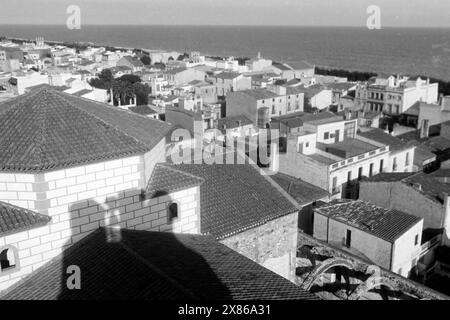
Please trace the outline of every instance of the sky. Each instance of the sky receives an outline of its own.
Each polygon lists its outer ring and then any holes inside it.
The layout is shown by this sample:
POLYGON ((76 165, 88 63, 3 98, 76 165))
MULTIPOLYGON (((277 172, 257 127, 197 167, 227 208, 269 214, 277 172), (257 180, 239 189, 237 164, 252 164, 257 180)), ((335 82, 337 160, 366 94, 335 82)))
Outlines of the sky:
POLYGON ((380 7, 382 27, 450 27, 450 1, 446 0, 0 0, 0 24, 65 24, 69 16, 66 11, 69 5, 78 5, 81 10, 81 23, 109 25, 114 24, 151 25, 270 25, 297 26, 365 26, 369 15, 366 11, 370 5, 376 5, 380 7))

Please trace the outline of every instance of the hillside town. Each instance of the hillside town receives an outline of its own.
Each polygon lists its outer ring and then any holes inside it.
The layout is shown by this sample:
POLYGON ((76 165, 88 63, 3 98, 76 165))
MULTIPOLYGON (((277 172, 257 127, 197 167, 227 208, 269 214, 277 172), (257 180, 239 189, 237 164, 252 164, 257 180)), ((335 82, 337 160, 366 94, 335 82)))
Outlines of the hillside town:
POLYGON ((0 290, 0 299, 99 299, 153 299, 220 299, 447 300, 450 295, 450 96, 441 95, 439 85, 428 78, 394 74, 373 76, 365 81, 351 81, 347 78, 316 73, 316 66, 306 61, 275 61, 257 52, 252 58, 213 57, 197 52, 181 52, 48 42, 41 36, 34 40, 2 39, 0 43, 0 290), (83 288, 72 290, 66 286, 67 268, 75 265, 81 269, 83 288))

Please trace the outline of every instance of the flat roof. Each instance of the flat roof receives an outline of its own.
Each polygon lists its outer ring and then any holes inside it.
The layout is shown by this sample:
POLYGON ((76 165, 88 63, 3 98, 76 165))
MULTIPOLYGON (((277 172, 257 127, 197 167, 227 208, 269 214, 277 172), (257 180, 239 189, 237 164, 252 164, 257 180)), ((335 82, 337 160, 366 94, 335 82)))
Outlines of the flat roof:
POLYGON ((352 157, 366 153, 375 150, 379 149, 379 147, 354 138, 344 138, 346 139, 338 143, 330 144, 318 143, 325 151, 333 154, 330 150, 337 150, 345 153, 345 158, 352 157))

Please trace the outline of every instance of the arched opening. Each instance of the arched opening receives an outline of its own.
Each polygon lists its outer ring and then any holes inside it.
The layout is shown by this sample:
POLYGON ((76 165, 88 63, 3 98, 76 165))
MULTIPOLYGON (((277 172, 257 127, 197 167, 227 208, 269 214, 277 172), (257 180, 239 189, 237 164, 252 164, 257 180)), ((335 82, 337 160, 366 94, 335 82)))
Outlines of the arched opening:
POLYGON ((333 284, 337 280, 340 283, 344 282, 345 286, 349 286, 349 279, 347 269, 350 273, 353 268, 353 264, 349 261, 344 259, 336 258, 331 258, 324 261, 313 270, 308 276, 303 283, 303 289, 310 290, 317 280, 321 285, 328 272, 333 275, 328 277, 332 280, 333 284), (338 277, 336 280, 336 274, 337 273, 338 277))
POLYGON ((15 248, 11 247, 7 247, 9 248, 1 248, 0 251, 0 273, 1 273, 15 269, 17 266, 17 257, 15 248))
POLYGON ((175 203, 171 203, 168 207, 168 223, 173 223, 177 218, 178 220, 178 204, 174 202, 175 203))

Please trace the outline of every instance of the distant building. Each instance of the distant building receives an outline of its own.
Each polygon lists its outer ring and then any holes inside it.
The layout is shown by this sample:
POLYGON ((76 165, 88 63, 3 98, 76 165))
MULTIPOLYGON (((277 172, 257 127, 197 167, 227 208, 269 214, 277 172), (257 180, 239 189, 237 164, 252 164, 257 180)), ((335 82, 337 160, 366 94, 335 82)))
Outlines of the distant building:
POLYGON ((254 89, 232 92, 228 93, 226 97, 226 116, 235 116, 244 115, 254 122, 253 123, 259 127, 264 127, 270 122, 270 118, 293 112, 303 111, 304 101, 304 94, 301 90, 299 91, 295 88, 287 88, 279 86, 273 86, 269 88, 254 89))
POLYGON ((406 277, 410 276, 417 265, 421 252, 423 219, 401 211, 379 207, 364 201, 345 201, 341 200, 320 206, 314 210, 314 237, 330 244, 335 247, 342 249, 389 270, 406 277))
POLYGON ((134 58, 130 56, 125 56, 123 57, 117 61, 117 66, 125 66, 131 69, 133 73, 134 72, 139 72, 143 70, 144 66, 144 64, 138 59, 134 58))
POLYGON ((168 84, 173 85, 183 85, 195 80, 204 81, 206 77, 206 73, 202 71, 198 70, 194 68, 176 68, 164 72, 163 74, 164 80, 168 82, 168 84))
POLYGON ((272 64, 272 60, 262 58, 260 53, 258 53, 257 58, 248 60, 245 63, 249 71, 261 71, 265 70, 271 66, 272 64))
POLYGON ((251 89, 251 78, 235 72, 223 72, 211 77, 212 82, 216 87, 216 91, 218 96, 226 96, 229 92, 233 92, 238 91, 251 89))
POLYGON ((438 99, 438 83, 430 83, 429 79, 424 80, 419 77, 416 79, 411 79, 407 77, 391 76, 386 79, 382 78, 377 78, 366 84, 359 85, 356 90, 356 98, 355 103, 362 109, 369 111, 383 112, 390 115, 399 115, 405 112, 417 102, 420 101, 427 103, 435 103, 438 99))
POLYGON ((364 176, 373 176, 381 172, 388 172, 404 170, 412 171, 413 161, 413 147, 403 148, 396 139, 395 143, 383 135, 386 141, 374 137, 370 139, 357 134, 357 119, 345 119, 330 112, 322 112, 315 115, 311 114, 298 115, 294 120, 298 122, 297 129, 285 135, 280 133, 285 145, 280 146, 279 165, 279 171, 303 180, 327 191, 335 198, 348 197, 353 198, 357 197, 357 182, 364 176), (392 145, 393 151, 389 151, 392 145))
POLYGON ((443 234, 442 244, 450 245, 450 186, 448 182, 450 175, 447 169, 441 169, 431 174, 419 173, 414 174, 398 173, 399 174, 387 173, 365 179, 360 184, 360 198, 386 208, 391 208, 407 212, 418 217, 424 218, 424 231, 431 232, 438 234, 443 234))

